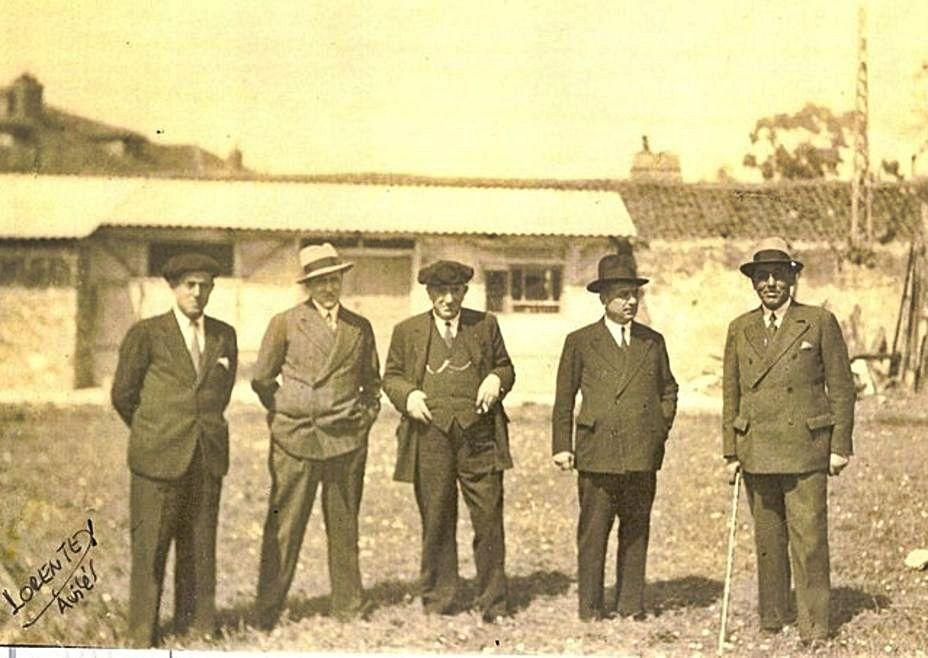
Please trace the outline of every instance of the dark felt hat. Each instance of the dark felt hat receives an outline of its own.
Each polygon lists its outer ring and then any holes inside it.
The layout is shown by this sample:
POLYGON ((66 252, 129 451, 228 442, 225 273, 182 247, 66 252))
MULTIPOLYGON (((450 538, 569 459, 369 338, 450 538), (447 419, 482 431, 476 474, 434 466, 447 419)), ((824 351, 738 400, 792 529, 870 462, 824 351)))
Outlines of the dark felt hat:
POLYGON ((203 254, 197 253, 181 253, 173 256, 166 261, 162 268, 162 274, 164 278, 170 282, 176 280, 181 277, 184 273, 198 271, 206 272, 215 277, 220 274, 220 266, 218 262, 212 258, 203 254))
POLYGON ((596 293, 600 292, 606 284, 616 282, 640 286, 648 283, 649 279, 638 277, 636 265, 634 258, 631 254, 611 254, 600 259, 598 266, 598 278, 587 285, 587 290, 596 293))
POLYGON ((750 278, 757 266, 768 264, 780 264, 787 265, 795 274, 803 270, 803 264, 789 255, 787 242, 781 238, 772 237, 764 240, 756 246, 752 260, 742 264, 739 268, 742 273, 750 278))
POLYGON ((418 274, 418 283, 429 286, 467 284, 473 276, 474 272, 473 268, 455 261, 439 260, 421 269, 418 274))

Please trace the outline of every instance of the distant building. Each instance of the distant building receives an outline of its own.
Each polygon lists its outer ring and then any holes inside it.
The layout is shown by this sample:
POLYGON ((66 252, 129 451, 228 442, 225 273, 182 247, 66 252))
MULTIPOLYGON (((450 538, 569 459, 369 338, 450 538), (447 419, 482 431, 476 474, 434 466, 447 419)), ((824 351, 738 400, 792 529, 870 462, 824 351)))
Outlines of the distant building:
POLYGON ((242 154, 237 148, 227 161, 196 146, 156 144, 139 132, 115 127, 68 113, 46 105, 43 98, 43 85, 32 75, 24 73, 8 86, 0 88, 0 172, 43 174, 60 174, 218 178, 243 176, 249 173, 242 165, 242 154))
POLYGON ((655 153, 650 150, 648 136, 642 136, 642 150, 634 156, 630 174, 630 179, 638 181, 680 182, 682 178, 679 157, 671 152, 664 151, 655 153))

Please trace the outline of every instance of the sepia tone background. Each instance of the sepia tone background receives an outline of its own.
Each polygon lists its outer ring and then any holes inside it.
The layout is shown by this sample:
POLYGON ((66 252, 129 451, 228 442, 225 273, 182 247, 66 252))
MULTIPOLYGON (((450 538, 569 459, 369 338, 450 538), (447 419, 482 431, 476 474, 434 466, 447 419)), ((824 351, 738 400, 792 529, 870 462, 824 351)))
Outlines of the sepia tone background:
MULTIPOLYGON (((510 477, 508 523, 519 610, 503 648, 470 616, 443 625, 420 616, 412 601, 417 543, 410 492, 388 481, 395 416, 389 409, 377 424, 368 480, 366 577, 382 608, 358 638, 320 617, 326 586, 319 541, 309 540, 292 621, 277 638, 264 637, 246 624, 256 566, 248 560, 222 560, 226 640, 211 648, 440 650, 693 652, 703 650, 718 596, 725 492, 715 455, 721 355, 727 321, 757 303, 738 267, 761 236, 782 234, 805 264, 797 298, 835 311, 854 357, 893 351, 910 249, 923 236, 928 200, 928 5, 911 0, 861 3, 866 9, 869 156, 872 185, 872 234, 861 243, 851 240, 855 83, 859 68, 858 4, 792 0, 749 7, 737 2, 519 2, 494 5, 425 2, 193 3, 4 2, 0 36, 0 472, 12 496, 1 505, 2 586, 13 587, 66 529, 94 510, 108 525, 110 588, 72 623, 64 619, 24 634, 4 615, 1 636, 20 642, 120 645, 126 574, 117 565, 127 549, 123 431, 107 402, 119 342, 132 322, 166 310, 172 301, 158 268, 171 253, 194 248, 211 253, 225 268, 208 310, 238 329, 243 365, 231 412, 235 468, 227 481, 220 531, 230 555, 248 555, 266 494, 262 416, 247 381, 268 318, 299 300, 297 253, 306 242, 331 241, 356 264, 346 280, 345 304, 371 318, 382 358, 394 323, 428 306, 415 271, 433 258, 458 258, 476 267, 466 305, 496 312, 519 375, 509 403, 515 410, 517 469, 510 477), (664 333, 681 390, 680 453, 669 449, 664 529, 654 531, 652 606, 675 611, 650 630, 569 628, 569 644, 546 641, 551 625, 573 615, 573 484, 547 473, 547 416, 557 359, 565 333, 600 316, 598 300, 584 290, 602 254, 629 248, 649 279, 639 318, 664 333), (681 559, 670 541, 699 534, 681 559), (375 559, 379 554, 402 555, 393 565, 375 559)), ((907 581, 895 558, 925 535, 927 511, 909 493, 926 475, 905 456, 918 447, 921 403, 908 384, 887 390, 888 359, 857 360, 862 398, 859 465, 837 487, 846 539, 836 539, 844 596, 839 599, 842 651, 915 650, 921 617, 906 616, 913 602, 925 602, 928 580, 907 581), (857 574, 850 567, 861 532, 871 538, 873 556, 857 574), (902 501, 891 511, 861 504, 894 495, 902 501), (898 533, 882 532, 904 510, 898 533)), ((740 566, 741 650, 769 651, 751 632, 750 561, 740 566)))

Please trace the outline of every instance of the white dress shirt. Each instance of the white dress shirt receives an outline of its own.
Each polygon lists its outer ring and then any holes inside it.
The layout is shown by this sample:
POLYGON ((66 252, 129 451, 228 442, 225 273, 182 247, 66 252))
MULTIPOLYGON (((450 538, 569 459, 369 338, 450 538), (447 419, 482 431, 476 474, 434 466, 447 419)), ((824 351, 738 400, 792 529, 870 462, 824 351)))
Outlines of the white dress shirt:
POLYGON ((202 315, 196 320, 192 320, 181 311, 176 305, 173 309, 174 315, 184 339, 185 344, 192 358, 193 333, 196 331, 201 357, 205 349, 205 340, 204 315, 202 315))
POLYGON ((764 324, 765 328, 769 328, 771 314, 774 318, 775 326, 779 329, 782 325, 783 320, 791 302, 791 298, 788 297, 784 304, 775 310, 771 310, 765 307, 763 307, 764 324))
POLYGON ((446 329, 446 327, 450 327, 451 334, 453 338, 456 338, 458 332, 460 319, 460 313, 450 320, 446 320, 440 317, 435 313, 433 311, 433 318, 437 329, 440 336, 444 337, 446 329))
POLYGON ((616 343, 620 347, 627 347, 630 342, 630 334, 631 322, 624 323, 618 323, 614 321, 607 316, 604 316, 605 324, 616 343))
POLYGON ((331 309, 328 309, 319 304, 315 299, 311 299, 312 303, 323 319, 334 331, 337 326, 337 320, 340 304, 336 303, 331 309), (329 314, 332 319, 331 325, 327 319, 326 319, 329 314))

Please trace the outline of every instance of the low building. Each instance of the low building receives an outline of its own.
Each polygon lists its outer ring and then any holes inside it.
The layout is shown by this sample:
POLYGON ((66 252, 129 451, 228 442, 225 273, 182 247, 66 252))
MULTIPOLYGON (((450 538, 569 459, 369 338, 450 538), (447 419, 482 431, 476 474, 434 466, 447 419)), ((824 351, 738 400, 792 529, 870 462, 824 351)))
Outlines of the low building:
POLYGON ((6 388, 106 386, 114 373, 119 343, 133 321, 169 310, 174 298, 158 272, 166 259, 182 250, 197 249, 218 259, 225 275, 213 293, 208 313, 235 325, 239 334, 243 377, 248 377, 269 318, 301 299, 301 289, 293 283, 298 269, 298 250, 307 242, 331 241, 356 266, 345 276, 344 303, 372 320, 382 360, 395 322, 431 306, 415 277, 420 266, 439 258, 453 258, 473 265, 476 271, 465 304, 496 312, 519 374, 518 392, 530 398, 550 396, 563 336, 581 321, 600 312, 598 300, 583 287, 594 277, 598 258, 637 233, 620 196, 615 193, 478 187, 362 185, 290 182, 0 175, 0 368, 6 388))

